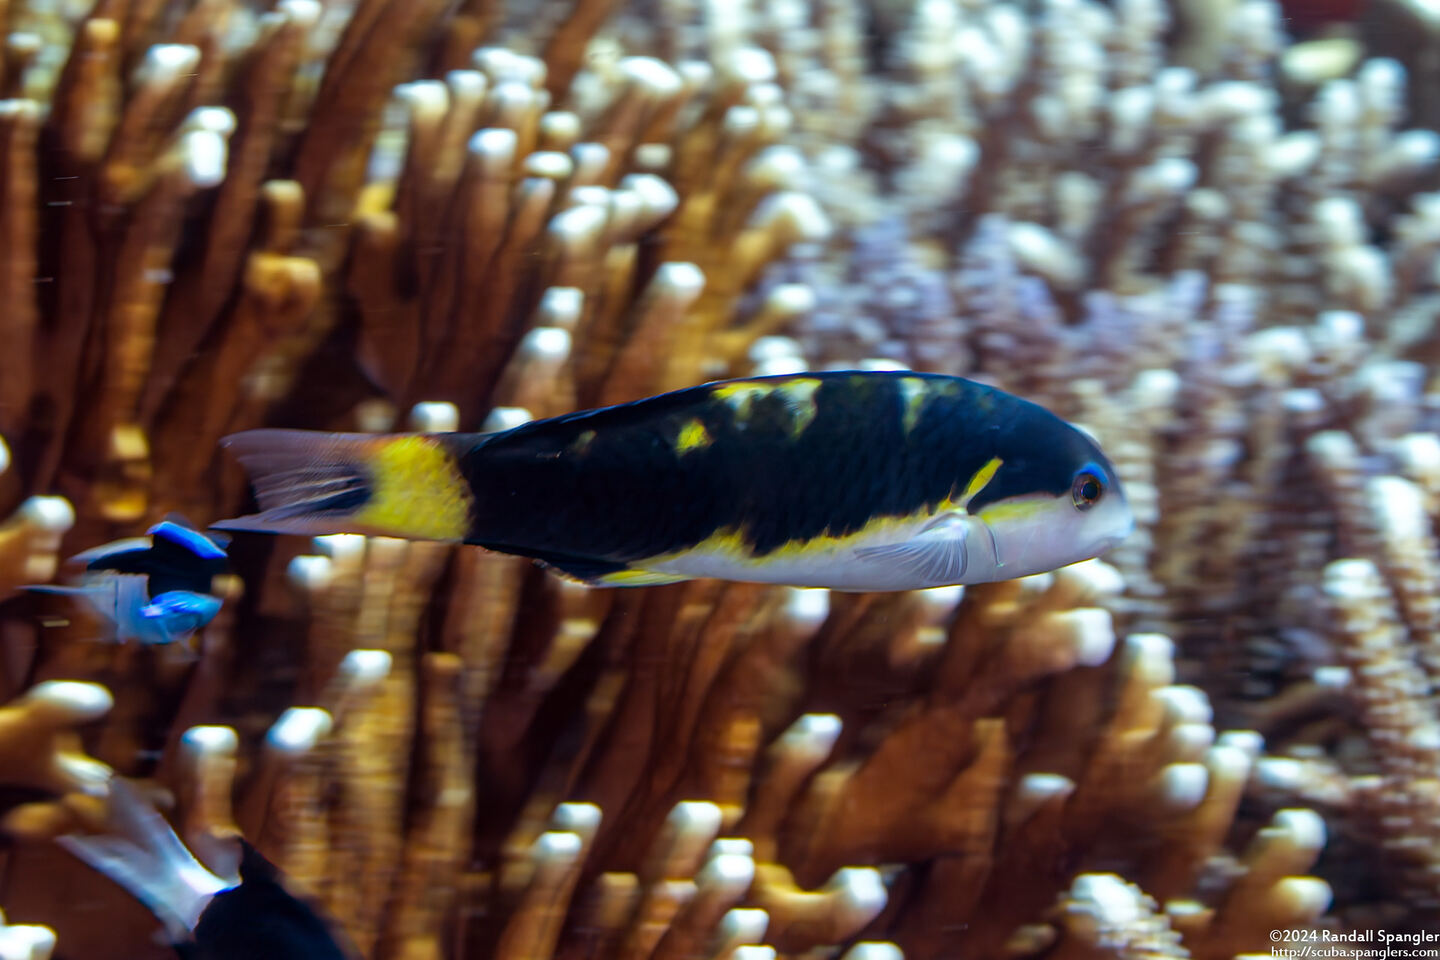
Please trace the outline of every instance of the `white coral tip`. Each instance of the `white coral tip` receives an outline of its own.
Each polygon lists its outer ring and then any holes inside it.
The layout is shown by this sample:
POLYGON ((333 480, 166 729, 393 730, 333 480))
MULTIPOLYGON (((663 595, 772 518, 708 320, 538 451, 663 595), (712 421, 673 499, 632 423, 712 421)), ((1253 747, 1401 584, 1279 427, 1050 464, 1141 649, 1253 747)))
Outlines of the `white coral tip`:
POLYGON ((272 726, 267 734, 267 741, 271 747, 283 753, 292 754, 304 753, 314 748, 331 729, 333 724, 330 714, 323 709, 310 707, 293 707, 286 710, 272 726))
POLYGON ((379 682, 389 675, 393 664, 393 657, 388 651, 377 649, 353 649, 342 658, 338 673, 354 686, 367 687, 379 682))
POLYGON ((855 929, 868 922, 884 908, 888 899, 888 893, 879 870, 867 867, 851 867, 838 870, 826 887, 837 892, 841 903, 839 918, 845 927, 855 929))
POLYGON ((55 496, 35 496, 27 499, 20 508, 20 514, 31 525, 46 532, 62 533, 70 529, 75 521, 74 509, 66 498, 55 496))
POLYGON ((455 404, 445 401, 422 401, 413 406, 410 413, 410 423, 412 428, 418 432, 427 433, 450 433, 459 429, 459 411, 455 404))
POLYGON ((1274 826, 1284 831, 1292 840, 1296 846, 1309 850, 1317 851, 1323 848, 1326 842, 1327 834, 1324 819, 1318 814, 1311 810, 1303 808, 1289 808, 1278 811, 1274 816, 1273 821, 1274 826))
POLYGON ((32 687, 24 696, 25 701, 43 703, 53 708, 69 722, 78 723, 96 719, 106 714, 113 706, 113 697, 107 688, 99 684, 81 681, 47 680, 32 687))
POLYGON ((681 801, 673 808, 667 819, 671 826, 686 834, 716 834, 720 828, 723 818, 721 808, 715 803, 708 801, 681 801))
POLYGON ((841 960, 903 960, 904 956, 900 948, 894 943, 874 941, 863 941, 855 944, 842 956, 841 960))
POLYGON ((578 802, 566 802, 558 805, 552 817, 552 823, 558 829, 572 832, 585 836, 593 835, 601 823, 602 815, 600 807, 592 803, 578 802))
POLYGON ((501 406, 492 409, 481 424, 481 432, 499 432, 514 428, 532 420, 534 416, 525 408, 509 406, 501 406))
POLYGON ((196 755, 213 756, 233 756, 238 748, 238 736, 232 727, 220 725, 197 725, 189 728, 181 737, 181 744, 184 749, 196 755))

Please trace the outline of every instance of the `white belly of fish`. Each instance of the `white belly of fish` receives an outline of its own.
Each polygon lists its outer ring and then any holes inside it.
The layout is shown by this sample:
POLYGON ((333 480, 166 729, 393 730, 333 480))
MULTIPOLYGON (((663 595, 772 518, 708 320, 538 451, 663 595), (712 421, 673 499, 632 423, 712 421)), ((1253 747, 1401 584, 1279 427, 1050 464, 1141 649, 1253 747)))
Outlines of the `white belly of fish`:
POLYGON ((755 558, 729 550, 700 548, 655 562, 641 564, 646 570, 683 577, 714 578, 828 588, 843 591, 896 591, 992 581, 1017 576, 1002 568, 992 536, 978 519, 957 511, 890 527, 880 533, 819 540, 801 549, 783 549, 770 556, 755 558))

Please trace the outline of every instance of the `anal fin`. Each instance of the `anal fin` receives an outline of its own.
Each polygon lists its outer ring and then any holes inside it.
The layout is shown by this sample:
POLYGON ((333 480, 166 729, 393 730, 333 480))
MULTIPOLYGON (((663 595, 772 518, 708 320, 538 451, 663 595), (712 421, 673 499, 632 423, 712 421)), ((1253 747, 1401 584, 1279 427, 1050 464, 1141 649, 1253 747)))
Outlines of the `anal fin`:
MULTIPOLYGON (((687 576, 661 573, 632 567, 622 562, 554 554, 528 554, 560 575, 595 587, 630 587, 663 585, 692 579, 687 576)), ((507 550, 503 552, 519 552, 507 550)))
POLYGON ((602 586, 625 587, 654 586, 683 582, 693 578, 683 575, 667 574, 643 569, 627 568, 627 569, 603 576, 597 583, 602 586))

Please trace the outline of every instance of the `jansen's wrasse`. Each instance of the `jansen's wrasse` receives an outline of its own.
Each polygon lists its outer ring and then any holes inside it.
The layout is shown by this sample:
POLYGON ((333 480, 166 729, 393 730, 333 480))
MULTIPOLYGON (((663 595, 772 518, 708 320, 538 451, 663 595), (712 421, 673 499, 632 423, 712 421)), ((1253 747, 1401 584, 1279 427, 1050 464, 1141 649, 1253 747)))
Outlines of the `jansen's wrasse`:
POLYGON ((1130 533, 1133 519, 1111 464, 1091 438, 1033 403, 965 379, 905 372, 831 372, 716 382, 631 403, 536 421, 494 434, 372 435, 260 429, 226 438, 253 480, 262 513, 216 524, 220 528, 317 535, 344 532, 461 541, 539 560, 573 577, 600 585, 642 585, 705 577, 858 590, 894 590, 1011 579, 1098 556, 1130 533))

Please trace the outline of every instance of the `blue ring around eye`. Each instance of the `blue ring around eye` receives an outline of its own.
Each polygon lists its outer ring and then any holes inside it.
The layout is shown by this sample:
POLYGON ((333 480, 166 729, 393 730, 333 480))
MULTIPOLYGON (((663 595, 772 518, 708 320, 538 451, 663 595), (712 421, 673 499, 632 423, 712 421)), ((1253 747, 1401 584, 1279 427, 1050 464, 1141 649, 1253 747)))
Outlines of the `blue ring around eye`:
POLYGON ((1103 487, 1108 486, 1109 479, 1107 474, 1101 466, 1091 461, 1086 463, 1077 470, 1073 476, 1072 480, 1088 473, 1094 476, 1100 483, 1103 487))

